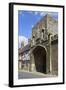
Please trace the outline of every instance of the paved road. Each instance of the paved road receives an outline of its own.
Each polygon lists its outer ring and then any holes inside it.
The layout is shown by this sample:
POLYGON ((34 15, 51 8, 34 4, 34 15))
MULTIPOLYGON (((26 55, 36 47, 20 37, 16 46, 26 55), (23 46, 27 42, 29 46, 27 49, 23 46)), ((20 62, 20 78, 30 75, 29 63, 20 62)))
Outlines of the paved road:
POLYGON ((18 77, 19 79, 23 79, 34 78, 45 78, 47 76, 39 73, 32 73, 23 71, 19 71, 18 73, 18 77))

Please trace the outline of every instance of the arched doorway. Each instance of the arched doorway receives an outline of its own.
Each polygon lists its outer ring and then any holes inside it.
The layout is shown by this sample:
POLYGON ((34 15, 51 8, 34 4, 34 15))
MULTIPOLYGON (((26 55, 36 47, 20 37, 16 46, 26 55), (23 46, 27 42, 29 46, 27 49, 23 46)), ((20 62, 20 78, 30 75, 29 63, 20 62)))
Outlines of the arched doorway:
POLYGON ((37 72, 46 73, 46 52, 45 48, 41 46, 37 46, 33 51, 34 59, 35 67, 37 72))

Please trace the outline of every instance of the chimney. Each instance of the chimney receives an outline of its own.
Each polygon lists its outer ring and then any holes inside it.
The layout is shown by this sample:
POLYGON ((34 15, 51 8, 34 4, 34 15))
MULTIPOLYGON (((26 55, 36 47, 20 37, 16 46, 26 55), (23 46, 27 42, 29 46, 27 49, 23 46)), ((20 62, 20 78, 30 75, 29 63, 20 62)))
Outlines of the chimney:
POLYGON ((22 41, 21 44, 21 48, 25 47, 24 46, 24 41, 22 41))

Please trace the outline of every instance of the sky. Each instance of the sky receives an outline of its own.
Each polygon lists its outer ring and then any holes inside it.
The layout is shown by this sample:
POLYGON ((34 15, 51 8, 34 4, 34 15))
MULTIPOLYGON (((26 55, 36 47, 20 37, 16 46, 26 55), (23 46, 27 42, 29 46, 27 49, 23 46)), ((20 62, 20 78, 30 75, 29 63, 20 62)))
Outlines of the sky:
POLYGON ((51 12, 37 11, 27 11, 19 10, 18 13, 18 40, 19 38, 18 42, 18 46, 20 49, 21 45, 21 41, 24 41, 25 46, 27 43, 28 45, 28 39, 32 37, 32 28, 41 18, 47 14, 53 15, 52 16, 53 18, 57 20, 58 20, 58 13, 56 12, 51 12))

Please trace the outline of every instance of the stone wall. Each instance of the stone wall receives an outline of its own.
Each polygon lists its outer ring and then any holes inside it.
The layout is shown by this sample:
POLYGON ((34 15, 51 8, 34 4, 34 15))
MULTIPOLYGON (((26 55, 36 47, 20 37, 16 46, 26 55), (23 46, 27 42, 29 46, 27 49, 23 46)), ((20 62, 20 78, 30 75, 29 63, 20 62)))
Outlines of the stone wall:
POLYGON ((51 53, 52 65, 52 73, 58 75, 58 43, 54 43, 53 45, 52 43, 51 49, 51 53))
MULTIPOLYGON (((34 26, 32 29, 32 37, 34 35, 36 39, 37 35, 37 32, 41 34, 41 30, 44 29, 49 33, 52 33, 53 35, 58 34, 58 21, 56 20, 51 16, 47 14, 46 16, 45 16, 35 25, 34 26)), ((39 36, 39 35, 38 34, 38 36, 39 36)))
POLYGON ((58 21, 57 21, 50 16, 47 16, 47 28, 48 32, 52 34, 53 35, 58 34, 58 21))

